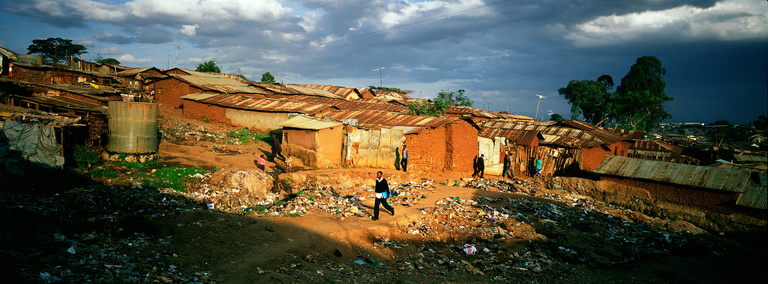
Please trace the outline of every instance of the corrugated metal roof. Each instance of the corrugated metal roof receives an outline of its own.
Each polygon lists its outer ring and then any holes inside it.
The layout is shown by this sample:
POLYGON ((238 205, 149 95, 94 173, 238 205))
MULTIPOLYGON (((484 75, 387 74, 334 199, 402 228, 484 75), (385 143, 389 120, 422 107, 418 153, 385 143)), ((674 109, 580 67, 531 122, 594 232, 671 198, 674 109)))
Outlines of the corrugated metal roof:
POLYGON ((752 184, 752 185, 746 188, 744 192, 740 194, 736 202, 737 205, 745 206, 754 208, 763 209, 763 210, 768 209, 768 186, 752 184))
POLYGON ((318 130, 335 127, 337 126, 344 125, 340 122, 332 121, 327 121, 321 120, 314 118, 301 115, 297 115, 280 124, 284 127, 303 129, 318 130))
POLYGON ((616 143, 625 140, 623 137, 599 128, 595 126, 583 121, 573 120, 567 120, 556 123, 558 124, 582 130, 586 132, 590 135, 604 143, 608 145, 616 143))
POLYGON ((499 115, 495 112, 491 111, 487 111, 477 108, 472 107, 455 105, 451 105, 445 111, 445 113, 450 114, 456 114, 461 115, 468 114, 472 116, 490 119, 503 119, 504 117, 499 115))
POLYGON ((359 93, 360 91, 356 88, 343 87, 326 85, 299 84, 292 84, 298 86, 309 88, 318 89, 329 92, 348 100, 353 100, 361 98, 359 93))
POLYGON ((610 132, 614 134, 622 137, 626 139, 640 140, 644 139, 645 135, 646 134, 642 131, 636 130, 631 130, 615 128, 605 127, 598 127, 599 129, 610 132))
POLYGON ((374 94, 375 94, 375 98, 379 99, 388 100, 412 100, 412 98, 405 94, 395 92, 375 91, 371 91, 369 88, 368 91, 374 94))
POLYGON ((344 111, 333 111, 323 114, 323 116, 341 120, 344 119, 358 119, 358 125, 365 126, 374 126, 378 125, 395 126, 402 126, 423 127, 436 128, 459 119, 457 118, 434 117, 426 116, 419 116, 407 115, 393 112, 373 111, 348 110, 344 111))
POLYGON ((224 107, 258 111, 269 112, 279 112, 315 114, 335 107, 325 104, 319 104, 287 101, 265 98, 257 98, 241 95, 196 93, 181 96, 180 98, 224 107))
POLYGON ((11 97, 30 101, 41 104, 55 106, 75 110, 89 111, 94 112, 98 112, 106 114, 108 111, 108 107, 100 104, 96 104, 78 100, 73 98, 60 96, 25 96, 11 95, 11 97))
POLYGON ((676 146, 664 141, 658 140, 635 140, 633 144, 631 144, 629 150, 643 151, 662 152, 667 152, 681 154, 683 150, 683 148, 676 146))
POLYGON ((381 101, 370 102, 370 100, 362 101, 356 100, 352 101, 346 100, 321 97, 297 95, 295 96, 278 96, 277 98, 281 100, 309 102, 327 104, 336 106, 339 110, 372 110, 396 112, 406 114, 408 113, 408 109, 401 105, 395 104, 391 104, 381 101))
POLYGON ((736 154, 734 155, 733 155, 735 160, 738 162, 742 163, 751 162, 762 162, 764 163, 768 162, 768 157, 764 156, 751 155, 741 154, 736 154))
POLYGON ((747 187, 751 186, 750 182, 753 171, 734 169, 692 165, 639 159, 607 155, 595 171, 596 172, 602 174, 644 179, 670 183, 704 188, 737 192, 744 192, 747 187))
POLYGON ((170 76, 186 82, 203 90, 229 94, 235 94, 239 93, 244 94, 256 94, 267 95, 264 91, 250 86, 237 80, 224 76, 199 72, 195 72, 195 75, 183 75, 171 74, 170 76))
POLYGON ((343 97, 337 95, 330 92, 324 90, 305 87, 298 85, 280 84, 254 83, 253 86, 263 89, 278 95, 298 95, 313 96, 338 99, 343 99, 343 97))
POLYGON ((519 145, 532 145, 536 138, 538 137, 543 140, 543 138, 538 131, 514 130, 509 129, 491 128, 483 128, 478 136, 492 139, 496 137, 504 137, 508 141, 515 143, 519 145))

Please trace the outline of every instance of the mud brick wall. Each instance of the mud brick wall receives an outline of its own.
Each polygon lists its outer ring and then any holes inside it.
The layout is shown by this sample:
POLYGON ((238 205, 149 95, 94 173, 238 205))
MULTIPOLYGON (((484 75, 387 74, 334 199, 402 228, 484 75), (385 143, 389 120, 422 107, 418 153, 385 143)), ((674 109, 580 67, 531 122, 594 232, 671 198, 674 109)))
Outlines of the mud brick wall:
POLYGON ((405 143, 409 152, 408 170, 429 171, 434 171, 439 172, 443 171, 446 165, 446 157, 447 145, 446 126, 442 126, 434 129, 426 129, 419 133, 405 135, 406 139, 405 143))
POLYGON ((678 185, 674 185, 651 181, 638 180, 620 177, 602 176, 601 181, 613 182, 617 186, 622 186, 640 188, 648 191, 652 199, 656 202, 664 202, 696 207, 700 207, 712 209, 727 204, 733 204, 738 198, 739 193, 733 192, 696 188, 678 185))
POLYGON ((186 116, 203 120, 208 119, 212 121, 228 124, 231 124, 229 119, 226 116, 226 109, 220 106, 210 105, 193 101, 187 100, 183 100, 183 114, 186 116))
POLYGON ((155 101, 162 108, 177 108, 182 106, 182 101, 179 97, 183 95, 203 92, 201 89, 194 87, 175 78, 170 78, 156 82, 154 86, 156 90, 155 101))
POLYGON ((463 120, 459 120, 448 125, 446 134, 447 152, 448 162, 444 169, 448 170, 464 172, 473 172, 473 158, 477 155, 478 147, 478 130, 467 122, 463 120))

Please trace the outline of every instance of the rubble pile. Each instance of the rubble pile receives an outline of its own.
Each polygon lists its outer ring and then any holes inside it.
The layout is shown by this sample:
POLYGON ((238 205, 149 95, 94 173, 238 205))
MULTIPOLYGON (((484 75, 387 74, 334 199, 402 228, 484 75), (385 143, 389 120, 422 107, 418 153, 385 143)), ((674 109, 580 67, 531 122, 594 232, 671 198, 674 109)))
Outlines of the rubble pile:
POLYGON ((34 192, 2 194, 3 212, 16 217, 8 220, 8 225, 15 229, 4 234, 4 250, 13 249, 4 259, 8 269, 15 273, 7 275, 6 280, 12 282, 25 282, 35 279, 44 283, 81 283, 90 282, 101 283, 110 282, 133 283, 160 282, 208 283, 214 282, 207 271, 183 272, 173 262, 178 255, 163 249, 173 240, 147 237, 135 224, 139 218, 161 218, 166 215, 181 214, 199 208, 199 204, 172 190, 147 189, 140 186, 114 186, 95 185, 74 188, 63 193, 51 195, 34 192), (37 227, 28 226, 30 222, 37 223, 37 227), (12 234, 18 237, 8 237, 12 234))

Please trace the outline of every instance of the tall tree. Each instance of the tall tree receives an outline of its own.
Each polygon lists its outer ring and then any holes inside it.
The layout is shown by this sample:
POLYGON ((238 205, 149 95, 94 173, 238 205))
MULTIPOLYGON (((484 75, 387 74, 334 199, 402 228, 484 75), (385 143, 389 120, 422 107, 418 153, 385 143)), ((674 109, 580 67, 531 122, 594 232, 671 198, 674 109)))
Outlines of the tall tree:
POLYGON ((95 62, 99 64, 120 65, 121 64, 117 59, 113 58, 104 58, 100 55, 98 53, 96 59, 95 57, 95 62))
POLYGON ((577 119, 579 115, 583 116, 585 120, 595 125, 600 126, 610 118, 614 109, 614 105, 612 99, 612 94, 608 91, 613 87, 613 82, 611 77, 607 75, 601 75, 597 81, 589 80, 583 80, 579 81, 575 80, 570 81, 567 87, 558 89, 558 93, 566 98, 571 105, 571 119, 577 119))
POLYGON ((28 54, 38 54, 43 57, 44 62, 54 64, 59 64, 71 56, 79 56, 87 52, 87 48, 82 45, 72 43, 72 40, 59 38, 49 38, 45 39, 34 39, 32 44, 28 46, 28 54))
POLYGON ((436 100, 441 100, 449 105, 453 104, 471 107, 474 102, 466 96, 464 94, 466 90, 460 89, 457 91, 447 90, 443 90, 439 91, 436 100))
POLYGON ((266 73, 262 74, 261 81, 263 83, 275 84, 275 77, 268 72, 264 72, 266 73))
POLYGON ((647 132, 658 126, 660 121, 673 117, 664 109, 664 103, 674 99, 666 94, 664 90, 666 84, 663 78, 666 72, 666 70, 659 59, 653 56, 644 56, 637 59, 635 64, 631 67, 629 73, 621 80, 621 84, 617 89, 614 100, 617 106, 615 116, 616 120, 623 124, 624 128, 636 129, 647 132))
POLYGON ((202 63, 197 66, 195 71, 201 72, 220 73, 222 73, 220 69, 216 64, 214 60, 213 60, 203 63, 202 63))

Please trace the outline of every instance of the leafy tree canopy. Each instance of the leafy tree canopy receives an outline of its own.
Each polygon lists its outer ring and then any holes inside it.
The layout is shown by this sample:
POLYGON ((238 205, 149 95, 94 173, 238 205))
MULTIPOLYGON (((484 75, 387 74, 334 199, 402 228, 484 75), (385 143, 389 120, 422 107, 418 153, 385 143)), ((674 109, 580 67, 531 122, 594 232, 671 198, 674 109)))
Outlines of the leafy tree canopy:
POLYGON ((408 94, 414 92, 411 90, 402 90, 398 88, 389 87, 385 87, 369 86, 369 89, 373 91, 373 90, 377 90, 385 92, 393 92, 401 94, 408 94))
POLYGON ((629 72, 622 80, 615 93, 609 92, 613 87, 613 79, 608 75, 602 75, 596 80, 571 80, 567 87, 558 89, 559 94, 565 97, 571 106, 571 119, 577 119, 580 114, 585 120, 599 127, 608 121, 618 122, 624 128, 640 130, 646 132, 658 126, 659 122, 672 116, 664 109, 664 103, 674 99, 664 93, 665 83, 663 79, 666 71, 661 65, 661 61, 653 56, 644 56, 637 59, 636 63, 632 65, 629 72))
POLYGON ((610 118, 614 109, 614 105, 612 99, 612 95, 609 91, 612 86, 612 78, 607 75, 603 75, 597 81, 591 80, 572 80, 567 87, 558 89, 559 94, 565 97, 571 105, 571 119, 577 119, 579 115, 583 115, 586 121, 597 126, 601 126, 604 122, 610 118))
POLYGON ((441 90, 438 95, 435 101, 440 100, 449 105, 453 104, 471 107, 474 102, 464 95, 465 91, 466 90, 460 89, 457 91, 445 90, 441 90))
POLYGON ((555 113, 550 116, 550 121, 554 121, 558 122, 566 120, 565 119, 562 115, 555 113))
POLYGON ((59 64, 71 56, 79 56, 87 52, 87 48, 82 45, 72 43, 72 40, 59 38, 48 38, 46 39, 34 39, 32 44, 28 46, 28 54, 37 54, 41 56, 46 63, 59 64))
POLYGON ((207 62, 199 64, 196 68, 195 71, 202 72, 217 73, 221 73, 220 69, 216 64, 214 60, 212 60, 207 62))
POLYGON ((409 110, 409 114, 414 115, 419 115, 439 117, 443 116, 450 104, 443 100, 439 100, 429 101, 423 100, 425 101, 417 101, 412 103, 408 103, 407 106, 409 110))
POLYGON ((116 59, 114 58, 104 58, 100 55, 98 53, 96 59, 95 57, 95 62, 99 64, 118 65, 122 64, 116 59))
POLYGON ((268 72, 267 72, 263 74, 262 73, 261 81, 262 83, 266 83, 273 84, 275 83, 275 77, 268 72))

